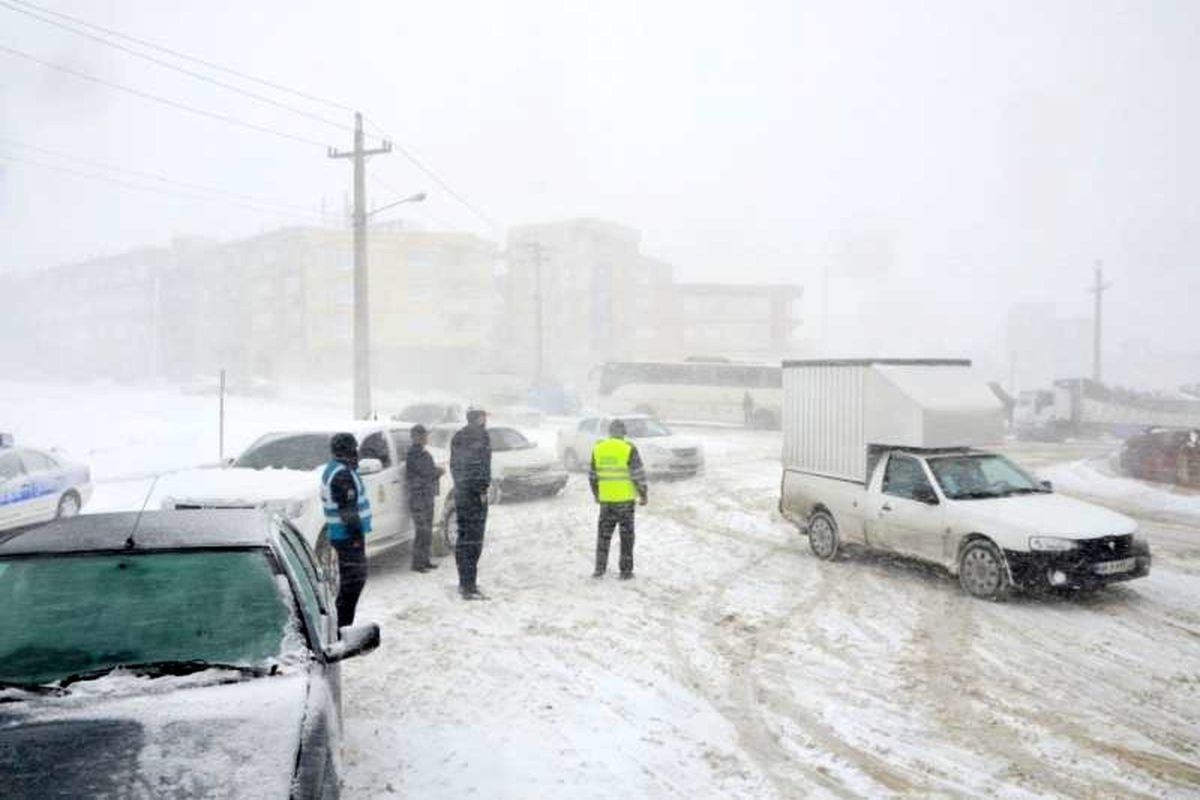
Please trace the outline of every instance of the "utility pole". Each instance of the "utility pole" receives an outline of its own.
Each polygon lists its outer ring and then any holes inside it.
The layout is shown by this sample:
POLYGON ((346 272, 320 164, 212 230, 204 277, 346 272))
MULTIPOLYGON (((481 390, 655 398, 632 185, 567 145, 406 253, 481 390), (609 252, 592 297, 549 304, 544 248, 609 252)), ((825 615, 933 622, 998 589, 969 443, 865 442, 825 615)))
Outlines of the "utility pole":
POLYGON ((381 148, 365 150, 361 113, 355 113, 354 149, 350 151, 328 150, 328 158, 353 158, 354 198, 353 218, 354 258, 354 418, 367 419, 371 412, 370 372, 369 307, 367 252, 367 218, 365 176, 365 161, 367 156, 390 153, 392 149, 391 141, 383 140, 381 148))
POLYGON ((1094 308, 1093 361, 1093 372, 1092 377, 1094 381, 1098 382, 1102 380, 1101 352, 1102 330, 1102 294, 1112 285, 1103 283, 1102 274, 1102 261, 1097 260, 1095 270, 1095 284, 1089 291, 1095 295, 1094 308))
POLYGON ((544 246, 539 242, 528 242, 521 246, 528 252, 534 268, 534 301, 535 341, 534 345, 535 355, 535 385, 539 390, 543 384, 544 372, 544 313, 543 290, 543 265, 546 259, 544 246))

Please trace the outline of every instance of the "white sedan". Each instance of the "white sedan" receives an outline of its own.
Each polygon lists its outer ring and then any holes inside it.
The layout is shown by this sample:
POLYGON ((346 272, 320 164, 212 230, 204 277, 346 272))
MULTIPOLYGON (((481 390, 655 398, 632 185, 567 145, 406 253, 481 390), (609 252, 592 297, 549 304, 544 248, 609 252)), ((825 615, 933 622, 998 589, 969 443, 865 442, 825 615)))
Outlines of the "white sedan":
POLYGON ((53 453, 26 447, 16 447, 11 436, 0 433, 0 530, 44 522, 56 518, 75 516, 91 496, 92 486, 89 468, 84 465, 70 462, 53 453))
MULTIPOLYGON (((519 430, 513 427, 488 425, 487 429, 492 451, 492 479, 489 502, 499 502, 504 498, 551 496, 559 493, 568 482, 568 475, 551 451, 539 447, 519 430)), ((430 433, 429 448, 436 458, 448 459, 450 440, 461 425, 444 424, 434 426, 430 433)))
POLYGON ((405 481, 406 459, 412 423, 399 421, 349 422, 337 428, 280 431, 262 435, 226 468, 198 469, 163 477, 158 491, 163 509, 267 508, 285 516, 304 536, 322 561, 330 557, 320 493, 320 474, 330 458, 329 440, 338 430, 353 433, 359 442, 360 472, 372 507, 372 530, 366 540, 368 556, 411 541, 414 532, 407 501, 405 481))
POLYGON ((637 446, 646 474, 692 477, 704 468, 704 456, 702 444, 694 438, 675 434, 665 425, 649 415, 630 414, 624 415, 590 417, 583 419, 574 427, 558 431, 557 448, 559 457, 568 470, 581 471, 588 468, 593 447, 599 441, 608 437, 609 424, 616 419, 622 420, 626 427, 626 438, 637 446))

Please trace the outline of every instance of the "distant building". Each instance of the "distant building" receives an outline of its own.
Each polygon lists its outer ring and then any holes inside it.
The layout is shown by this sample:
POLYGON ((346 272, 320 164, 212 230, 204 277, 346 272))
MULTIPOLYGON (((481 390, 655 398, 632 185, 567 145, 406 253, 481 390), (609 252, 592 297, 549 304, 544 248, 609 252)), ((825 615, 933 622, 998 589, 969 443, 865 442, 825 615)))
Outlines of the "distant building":
POLYGON ((686 283, 673 286, 671 296, 676 309, 672 329, 663 333, 673 337, 676 351, 685 356, 721 356, 750 360, 777 360, 798 350, 800 346, 802 288, 794 285, 751 285, 686 283))
POLYGON ((1005 341, 1009 360, 1009 391, 1014 393, 1023 390, 1050 387, 1055 379, 1090 377, 1092 365, 1092 321, 1088 318, 1063 318, 1058 316, 1054 303, 1023 303, 1012 306, 1008 316, 1005 341))

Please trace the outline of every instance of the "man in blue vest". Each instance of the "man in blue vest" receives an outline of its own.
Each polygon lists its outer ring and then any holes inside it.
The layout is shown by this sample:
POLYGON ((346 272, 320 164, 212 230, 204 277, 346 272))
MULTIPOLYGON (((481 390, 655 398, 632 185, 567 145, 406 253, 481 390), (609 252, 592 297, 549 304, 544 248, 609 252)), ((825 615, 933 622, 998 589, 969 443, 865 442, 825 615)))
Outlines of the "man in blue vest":
POLYGON ((323 471, 321 493, 329 541, 337 552, 340 584, 336 603, 339 627, 353 624, 356 606, 367 579, 367 563, 365 549, 365 536, 371 531, 371 510, 367 492, 358 471, 358 448, 356 438, 350 433, 337 433, 331 439, 330 445, 332 457, 323 471))
POLYGON ((627 580, 633 577, 633 552, 635 528, 635 499, 639 505, 646 505, 648 493, 642 461, 636 447, 625 439, 626 427, 622 420, 616 419, 609 424, 609 438, 596 443, 593 450, 589 475, 589 483, 595 500, 600 506, 594 578, 602 578, 606 571, 611 540, 615 527, 620 526, 619 578, 627 580))

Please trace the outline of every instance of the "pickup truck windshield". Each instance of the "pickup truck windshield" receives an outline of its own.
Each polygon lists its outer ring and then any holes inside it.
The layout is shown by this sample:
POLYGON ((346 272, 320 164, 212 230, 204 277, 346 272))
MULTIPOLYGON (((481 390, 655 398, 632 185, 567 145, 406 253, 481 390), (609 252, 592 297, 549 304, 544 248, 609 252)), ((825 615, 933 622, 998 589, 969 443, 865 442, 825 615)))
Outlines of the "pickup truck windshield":
POLYGON ((928 463, 945 496, 951 500, 989 498, 1045 491, 1034 478, 1003 456, 992 454, 968 454, 928 458, 928 463))
POLYGON ((265 549, 221 550, 216 549, 123 554, 99 553, 0 558, 0 629, 6 632, 0 644, 0 682, 37 685, 58 681, 82 673, 98 673, 122 665, 209 663, 251 668, 280 657, 298 637, 287 635, 299 625, 265 549))

